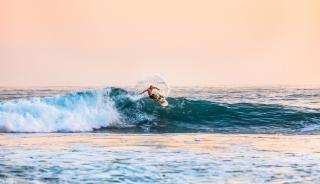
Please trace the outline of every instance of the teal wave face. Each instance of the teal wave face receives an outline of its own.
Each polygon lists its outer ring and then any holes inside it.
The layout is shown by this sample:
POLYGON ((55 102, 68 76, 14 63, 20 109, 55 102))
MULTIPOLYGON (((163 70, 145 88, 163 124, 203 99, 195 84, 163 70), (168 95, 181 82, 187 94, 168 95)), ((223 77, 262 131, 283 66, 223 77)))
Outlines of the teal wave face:
POLYGON ((195 132, 244 133, 297 133, 316 132, 320 130, 320 109, 305 108, 278 104, 250 103, 234 103, 216 102, 215 99, 210 100, 198 98, 182 97, 168 97, 169 107, 164 108, 149 98, 146 97, 142 98, 132 93, 120 88, 106 88, 106 89, 69 93, 60 96, 31 98, 4 101, 0 103, 0 130, 3 132, 74 132, 93 131, 97 132, 148 133, 191 133, 195 132))
POLYGON ((166 108, 161 107, 155 102, 146 98, 134 103, 127 101, 126 105, 118 107, 119 111, 126 116, 130 122, 135 122, 135 130, 150 132, 170 133, 197 132, 215 132, 252 133, 287 133, 307 131, 310 127, 313 131, 317 131, 317 126, 320 125, 320 111, 311 109, 301 108, 296 108, 288 106, 267 104, 243 103, 220 103, 204 100, 194 100, 183 97, 177 98, 168 98, 170 106, 166 108), (153 117, 149 119, 141 119, 141 115, 144 117, 153 117))

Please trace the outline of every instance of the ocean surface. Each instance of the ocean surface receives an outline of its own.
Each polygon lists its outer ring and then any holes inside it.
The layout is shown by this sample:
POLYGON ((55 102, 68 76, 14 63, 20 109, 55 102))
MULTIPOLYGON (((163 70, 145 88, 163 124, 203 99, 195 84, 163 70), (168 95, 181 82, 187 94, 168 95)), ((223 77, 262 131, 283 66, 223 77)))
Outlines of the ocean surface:
POLYGON ((173 87, 168 98, 169 106, 164 108, 146 96, 139 96, 137 89, 111 87, 105 88, 57 87, 28 88, 24 89, 1 87, 0 95, 0 183, 108 183, 112 182, 129 183, 291 183, 320 183, 320 88, 312 87, 173 87))

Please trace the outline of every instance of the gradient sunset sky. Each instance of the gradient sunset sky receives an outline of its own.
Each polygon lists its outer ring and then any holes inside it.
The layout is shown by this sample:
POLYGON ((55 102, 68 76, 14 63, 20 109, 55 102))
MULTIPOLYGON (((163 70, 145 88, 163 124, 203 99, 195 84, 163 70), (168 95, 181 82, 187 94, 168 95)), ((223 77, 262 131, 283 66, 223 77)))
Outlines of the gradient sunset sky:
POLYGON ((147 75, 160 74, 166 78, 171 85, 237 85, 241 86, 252 85, 320 85, 320 0, 153 0, 0 0, 0 86, 68 86, 73 85, 82 86, 105 85, 134 85, 136 81, 147 75))

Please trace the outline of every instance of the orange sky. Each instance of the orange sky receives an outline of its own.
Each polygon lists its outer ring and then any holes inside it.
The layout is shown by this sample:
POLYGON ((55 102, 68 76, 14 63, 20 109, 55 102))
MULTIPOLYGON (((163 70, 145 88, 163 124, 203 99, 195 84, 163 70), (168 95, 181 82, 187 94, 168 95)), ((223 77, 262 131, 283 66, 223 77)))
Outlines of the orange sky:
POLYGON ((134 85, 135 81, 146 75, 157 73, 163 75, 172 85, 275 85, 279 84, 300 85, 320 84, 320 1, 315 0, 205 0, 53 0, 0 0, 0 86, 97 85, 134 85))

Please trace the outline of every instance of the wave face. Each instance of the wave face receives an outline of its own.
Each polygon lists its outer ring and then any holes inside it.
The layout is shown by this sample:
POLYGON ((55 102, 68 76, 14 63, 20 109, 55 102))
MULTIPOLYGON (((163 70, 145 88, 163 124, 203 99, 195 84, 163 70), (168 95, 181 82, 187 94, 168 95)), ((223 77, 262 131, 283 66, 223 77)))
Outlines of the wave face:
POLYGON ((170 106, 166 108, 161 107, 157 103, 146 97, 142 98, 137 96, 132 93, 120 88, 108 88, 96 90, 90 90, 79 92, 70 92, 60 95, 49 97, 30 97, 0 101, 0 132, 86 132, 90 131, 99 132, 144 133, 191 133, 195 132, 242 133, 312 133, 320 131, 320 112, 317 102, 319 98, 314 91, 311 96, 305 92, 297 92, 286 94, 280 91, 279 93, 257 90, 250 91, 246 90, 235 91, 225 90, 210 90, 192 89, 184 94, 177 89, 175 94, 168 98, 170 106), (253 93, 261 95, 251 99, 253 93), (197 93, 191 90, 199 90, 197 93))

